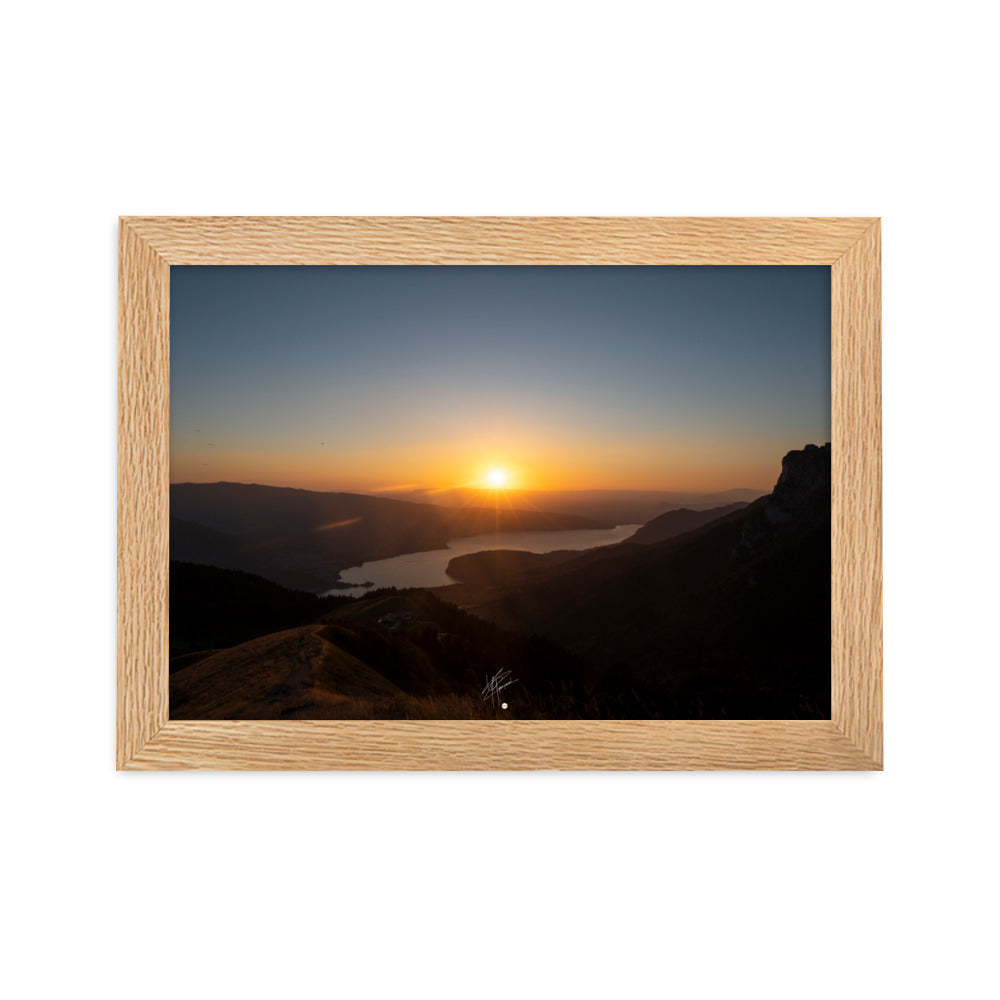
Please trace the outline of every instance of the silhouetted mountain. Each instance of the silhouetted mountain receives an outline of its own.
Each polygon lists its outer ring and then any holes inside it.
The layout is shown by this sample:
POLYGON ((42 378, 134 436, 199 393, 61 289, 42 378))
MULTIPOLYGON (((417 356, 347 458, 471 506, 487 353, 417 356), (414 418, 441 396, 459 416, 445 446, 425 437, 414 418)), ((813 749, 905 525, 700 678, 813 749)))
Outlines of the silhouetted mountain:
MULTIPOLYGON (((440 590, 464 605, 461 609, 425 590, 380 591, 360 601, 291 592, 259 578, 197 566, 171 566, 171 718, 497 718, 824 718, 830 718, 830 445, 787 453, 773 493, 674 537, 644 544, 633 540, 580 553, 494 552, 456 564, 471 570, 476 582, 440 590), (508 710, 482 698, 482 685, 505 670, 514 683, 503 692, 508 710)), ((191 543, 233 555, 225 546, 281 532, 280 512, 246 509, 237 521, 250 531, 240 536, 191 522, 179 526, 191 543)), ((428 505, 404 504, 431 512, 419 525, 440 526, 428 505)))
POLYGON ((287 586, 319 591, 332 587, 342 569, 368 561, 444 547, 451 538, 514 530, 553 530, 610 527, 607 523, 572 515, 505 509, 453 508, 347 493, 329 493, 236 483, 171 485, 171 558, 253 572, 287 586))
POLYGON ((493 585, 508 583, 518 578, 541 572, 554 566, 580 557, 580 551, 562 550, 546 553, 535 553, 517 550, 488 550, 455 557, 450 560, 446 568, 446 574, 456 580, 469 583, 493 585))
POLYGON ((669 717, 828 717, 830 702, 830 446, 788 453, 773 493, 734 513, 678 537, 649 545, 625 545, 589 552, 484 600, 474 611, 508 628, 544 635, 591 663, 600 688, 634 690, 638 701, 669 717))
POLYGON ((747 506, 745 500, 724 506, 700 510, 681 508, 660 515, 641 527, 626 541, 647 544, 659 542, 678 536, 747 506))
POLYGON ((242 555, 243 545, 238 537, 198 524, 171 517, 169 539, 171 560, 182 562, 194 562, 222 568, 239 569, 254 560, 249 558, 244 560, 242 555))
POLYGON ((226 648, 268 633, 315 621, 322 615, 348 602, 348 598, 338 596, 320 597, 308 592, 287 589, 269 580, 244 572, 171 560, 169 568, 169 647, 172 669, 176 668, 178 658, 201 651, 226 648))
POLYGON ((513 550, 486 550, 452 558, 445 569, 449 577, 466 583, 498 586, 522 583, 529 577, 539 577, 547 570, 573 560, 577 568, 619 554, 622 549, 639 544, 650 544, 678 536, 746 507, 746 503, 741 502, 703 511, 679 510, 661 514, 624 541, 586 550, 582 554, 577 550, 558 550, 542 554, 513 550))
POLYGON ((749 503, 766 494, 766 490, 758 489, 738 488, 719 492, 703 493, 672 493, 667 495, 660 504, 661 508, 678 509, 685 507, 692 510, 701 510, 733 503, 749 503))
MULTIPOLYGON (((733 489, 715 493, 649 491, 639 490, 557 490, 543 491, 509 490, 501 494, 503 504, 529 510, 542 510, 592 518, 615 525, 639 523, 643 524, 666 511, 683 507, 693 510, 700 510, 738 502, 751 502, 767 492, 762 489, 733 489)), ((496 493, 491 490, 466 487, 448 490, 412 490, 390 494, 395 498, 444 506, 492 506, 496 493)))

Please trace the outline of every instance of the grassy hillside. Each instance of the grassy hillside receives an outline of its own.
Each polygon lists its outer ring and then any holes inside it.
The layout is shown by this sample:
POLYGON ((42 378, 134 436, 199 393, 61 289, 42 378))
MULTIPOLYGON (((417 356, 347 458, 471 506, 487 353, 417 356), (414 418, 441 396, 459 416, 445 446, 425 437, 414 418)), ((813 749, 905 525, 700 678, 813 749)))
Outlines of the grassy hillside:
POLYGON ((179 566, 173 574, 174 588, 185 619, 205 617, 200 631, 191 624, 170 628, 176 658, 172 660, 170 707, 171 718, 498 718, 576 717, 600 711, 584 685, 584 667, 576 658, 543 639, 512 633, 466 613, 424 591, 381 591, 365 599, 326 598, 288 591, 259 578, 197 566, 179 566), (503 692, 507 710, 484 701, 481 692, 488 678, 507 669, 515 683, 503 692), (284 627, 261 633, 280 614, 284 627), (199 652, 188 650, 202 635, 205 645, 199 652), (269 619, 261 602, 272 604, 269 619), (241 637, 225 649, 226 638, 241 637))
POLYGON ((171 660, 201 651, 229 647, 253 638, 301 624, 317 621, 321 615, 342 605, 350 599, 339 597, 322 598, 310 593, 287 589, 273 582, 248 573, 180 562, 171 562, 169 578, 169 646, 171 660))

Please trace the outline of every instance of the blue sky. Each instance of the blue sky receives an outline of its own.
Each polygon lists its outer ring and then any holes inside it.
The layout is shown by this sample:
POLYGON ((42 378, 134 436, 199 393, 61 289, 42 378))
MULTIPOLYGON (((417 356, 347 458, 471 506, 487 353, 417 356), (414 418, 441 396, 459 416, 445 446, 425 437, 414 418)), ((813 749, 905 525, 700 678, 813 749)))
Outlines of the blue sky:
POLYGON ((173 481, 232 479, 327 489, 379 489, 394 485, 441 487, 473 484, 486 466, 501 464, 511 470, 513 485, 537 488, 702 489, 772 485, 784 451, 830 438, 830 273, 825 267, 182 267, 171 268, 171 456, 173 481))

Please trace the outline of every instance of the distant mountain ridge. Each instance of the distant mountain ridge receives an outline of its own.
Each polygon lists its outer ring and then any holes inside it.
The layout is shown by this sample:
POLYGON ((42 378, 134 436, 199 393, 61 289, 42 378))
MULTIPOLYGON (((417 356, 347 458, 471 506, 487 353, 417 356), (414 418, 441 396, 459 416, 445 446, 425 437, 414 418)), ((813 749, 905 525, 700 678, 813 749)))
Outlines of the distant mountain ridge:
POLYGON ((641 527, 625 541, 647 544, 663 541, 685 533, 747 506, 747 502, 742 501, 723 506, 701 510, 693 510, 686 508, 679 508, 660 515, 641 527))
POLYGON ((175 483, 170 486, 171 559, 252 572, 286 586, 316 591, 331 588, 343 568, 407 553, 443 548, 451 538, 472 536, 496 531, 586 529, 611 527, 609 523, 576 515, 529 510, 441 507, 401 500, 347 493, 324 493, 280 487, 223 482, 212 484, 175 483))
MULTIPOLYGON (((737 502, 751 502, 766 493, 766 489, 739 488, 715 492, 676 492, 657 490, 559 490, 537 491, 512 489, 504 493, 515 506, 588 517, 616 524, 645 523, 666 511, 684 507, 694 510, 718 507, 737 502)), ((496 491, 472 487, 463 487, 447 490, 428 490, 418 489, 379 495, 444 506, 491 504, 496 491)))
POLYGON ((660 515, 641 527, 630 537, 620 542, 583 551, 557 550, 542 554, 506 549, 487 550, 454 557, 449 562, 446 569, 448 575, 457 581, 498 586, 515 583, 516 578, 542 574, 548 569, 573 561, 579 566, 594 560, 612 557, 625 548, 636 544, 647 545, 667 540, 694 530, 746 507, 747 503, 740 502, 701 511, 694 511, 683 508, 660 515))

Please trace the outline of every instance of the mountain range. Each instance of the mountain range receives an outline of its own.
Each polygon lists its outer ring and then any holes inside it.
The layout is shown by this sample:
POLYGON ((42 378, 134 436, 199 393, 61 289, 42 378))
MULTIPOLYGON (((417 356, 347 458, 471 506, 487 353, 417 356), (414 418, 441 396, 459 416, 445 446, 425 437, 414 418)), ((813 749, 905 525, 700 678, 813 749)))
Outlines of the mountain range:
POLYGON ((826 717, 829 710, 830 600, 830 446, 788 452, 773 492, 748 506, 672 538, 647 545, 632 542, 596 549, 487 586, 454 588, 449 596, 469 611, 506 628, 545 637, 590 663, 596 678, 642 692, 639 698, 674 716, 736 714, 745 717, 826 717))
MULTIPOLYGON (((751 502, 766 493, 765 489, 738 488, 717 492, 692 492, 629 490, 557 490, 539 491, 517 490, 508 491, 512 505, 529 510, 542 510, 585 517, 613 524, 643 524, 662 513, 681 508, 699 511, 738 502, 751 502)), ((464 487, 445 490, 407 490, 378 495, 443 506, 493 506, 497 495, 493 490, 464 487)))
MULTIPOLYGON (((467 559, 468 581, 436 590, 384 591, 360 599, 268 594, 269 583, 239 573, 207 580, 208 566, 171 567, 171 716, 188 718, 495 718, 502 710, 479 694, 485 678, 511 670, 506 718, 830 718, 830 445, 788 452, 773 491, 742 507, 737 502, 712 511, 677 510, 656 516, 626 542, 582 552, 478 554, 467 559), (221 621, 214 632, 205 629, 213 601, 221 621), (174 583, 193 596, 186 606, 174 583)), ((230 494, 264 497, 226 522, 244 528, 244 535, 220 531, 225 537, 280 537, 289 526, 262 494, 230 494)), ((313 521, 359 509, 355 500, 316 502, 313 521)), ((476 526, 475 508, 469 521, 449 522, 438 513, 413 523, 443 531, 476 526)), ((205 506, 195 511, 204 521, 212 518, 205 506)), ((198 529, 218 533, 218 522, 198 529)), ((373 507, 356 516, 375 516, 373 507)))
MULTIPOLYGON (((536 576, 547 569, 582 558, 578 550, 557 550, 541 554, 525 551, 501 549, 481 551, 452 558, 447 565, 446 573, 457 581, 493 585, 512 584, 529 576, 536 576)), ((654 518, 624 541, 600 547, 599 552, 605 556, 617 549, 637 543, 650 544, 668 539, 687 532, 747 506, 743 501, 721 507, 695 511, 684 508, 673 510, 654 518)))
POLYGON ((220 482, 212 484, 176 483, 170 486, 170 550, 172 559, 251 572, 289 587, 321 592, 335 586, 340 570, 363 563, 413 552, 444 548, 449 539, 506 531, 611 528, 611 523, 586 516, 505 507, 450 507, 351 493, 326 493, 261 485, 220 482))

